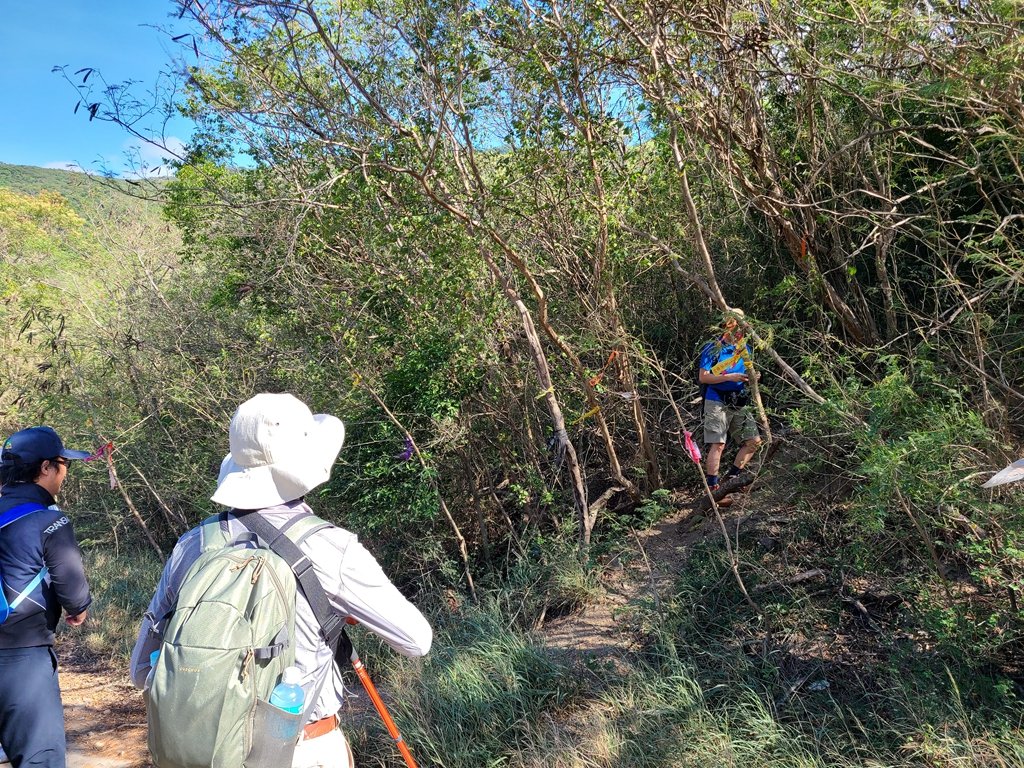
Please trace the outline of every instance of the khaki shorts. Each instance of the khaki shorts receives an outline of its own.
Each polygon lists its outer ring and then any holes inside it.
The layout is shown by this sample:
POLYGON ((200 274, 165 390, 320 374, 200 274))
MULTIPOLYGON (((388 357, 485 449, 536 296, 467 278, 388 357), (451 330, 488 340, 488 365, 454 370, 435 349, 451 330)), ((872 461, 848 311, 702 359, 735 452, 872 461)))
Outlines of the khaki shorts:
POLYGON ((759 436, 755 420, 747 407, 736 408, 729 406, 718 400, 704 399, 704 440, 705 444, 725 443, 728 435, 738 445, 759 436))

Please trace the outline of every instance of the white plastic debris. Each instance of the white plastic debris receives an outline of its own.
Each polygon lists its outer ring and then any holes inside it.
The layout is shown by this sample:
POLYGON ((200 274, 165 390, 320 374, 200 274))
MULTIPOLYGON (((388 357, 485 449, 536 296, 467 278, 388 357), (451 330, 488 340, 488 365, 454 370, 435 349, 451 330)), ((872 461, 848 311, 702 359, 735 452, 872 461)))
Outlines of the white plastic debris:
POLYGON ((991 488, 1017 481, 1024 479, 1024 458, 1016 461, 997 473, 991 478, 983 484, 982 488, 991 488))

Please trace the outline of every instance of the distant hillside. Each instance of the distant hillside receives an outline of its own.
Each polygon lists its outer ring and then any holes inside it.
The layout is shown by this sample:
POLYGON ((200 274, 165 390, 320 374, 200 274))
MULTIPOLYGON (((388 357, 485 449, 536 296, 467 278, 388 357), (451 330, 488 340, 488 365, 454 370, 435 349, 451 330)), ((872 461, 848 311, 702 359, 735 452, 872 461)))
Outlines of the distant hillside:
POLYGON ((7 188, 16 192, 33 195, 45 190, 60 193, 76 211, 82 214, 100 207, 131 208, 152 204, 137 199, 143 190, 126 181, 72 171, 0 163, 0 188, 7 188))

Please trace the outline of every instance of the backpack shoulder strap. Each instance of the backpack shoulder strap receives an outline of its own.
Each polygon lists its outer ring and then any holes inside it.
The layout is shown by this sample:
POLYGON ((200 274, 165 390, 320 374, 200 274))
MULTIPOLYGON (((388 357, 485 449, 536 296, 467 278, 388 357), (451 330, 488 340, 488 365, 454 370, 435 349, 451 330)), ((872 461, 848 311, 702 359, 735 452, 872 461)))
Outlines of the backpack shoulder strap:
POLYGON ((267 546, 288 563, 321 628, 321 634, 330 649, 335 652, 344 626, 343 621, 332 609, 311 562, 289 535, 296 534, 303 539, 313 532, 313 528, 305 529, 312 523, 318 530, 323 527, 317 518, 310 516, 290 527, 289 532, 283 532, 255 511, 237 516, 238 521, 264 541, 267 546))
MULTIPOLYGON (((336 646, 330 646, 334 652, 334 657, 337 664, 342 667, 351 662, 353 653, 352 643, 345 629, 346 622, 341 624, 340 635, 336 646)), ((296 543, 300 545, 314 534, 322 530, 335 528, 335 525, 314 516, 304 518, 306 524, 297 537, 293 537, 296 543)), ((326 610, 331 611, 330 605, 328 601, 326 610)))
MULTIPOLYGON (((8 602, 1 586, 0 587, 0 623, 4 622, 39 585, 48 574, 48 569, 45 565, 19 593, 12 601, 8 602)), ((39 511, 45 511, 47 507, 37 502, 26 502, 11 508, 0 515, 0 529, 22 518, 39 511)), ((2 585, 2 578, 0 578, 0 585, 2 585)))
POLYGON ((0 515, 0 529, 26 516, 35 512, 46 510, 47 507, 37 502, 26 502, 11 508, 0 515))

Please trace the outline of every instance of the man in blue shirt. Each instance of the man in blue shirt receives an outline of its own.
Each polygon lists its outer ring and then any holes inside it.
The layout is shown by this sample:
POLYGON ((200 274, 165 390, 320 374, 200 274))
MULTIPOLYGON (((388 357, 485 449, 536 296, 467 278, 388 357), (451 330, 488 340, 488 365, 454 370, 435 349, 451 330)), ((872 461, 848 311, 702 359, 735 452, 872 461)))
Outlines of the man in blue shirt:
POLYGON ((747 387, 748 375, 745 361, 750 356, 750 348, 745 344, 743 326, 737 321, 744 316, 741 310, 736 309, 726 313, 722 325, 722 334, 719 339, 706 345, 702 351, 699 367, 699 382, 706 387, 703 402, 704 424, 704 441, 708 446, 705 466, 708 485, 714 492, 720 485, 719 468, 726 441, 729 436, 740 445, 733 465, 726 474, 726 479, 740 473, 761 443, 756 423, 747 406, 749 399, 747 387))
POLYGON ((70 626, 79 626, 85 621, 91 598, 80 550, 70 521, 55 503, 68 472, 69 462, 89 457, 89 453, 66 449, 56 432, 49 427, 33 427, 19 431, 5 441, 0 452, 0 576, 4 599, 0 603, 6 618, 0 625, 0 742, 15 768, 65 768, 66 747, 63 711, 57 672, 57 659, 53 649, 55 629, 63 611, 70 626))

